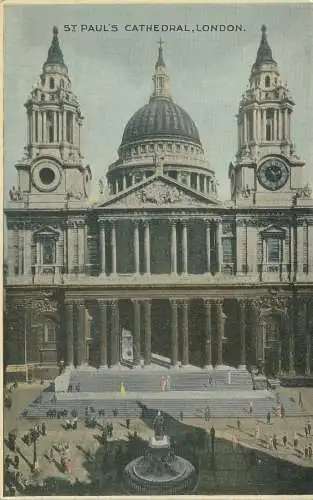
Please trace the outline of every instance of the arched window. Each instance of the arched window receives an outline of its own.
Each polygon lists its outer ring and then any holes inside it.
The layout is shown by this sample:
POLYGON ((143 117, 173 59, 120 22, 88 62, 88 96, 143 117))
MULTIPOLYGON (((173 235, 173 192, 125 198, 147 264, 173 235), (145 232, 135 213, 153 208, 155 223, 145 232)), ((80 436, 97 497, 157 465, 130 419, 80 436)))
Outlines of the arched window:
POLYGON ((47 134, 48 142, 50 143, 54 142, 54 130, 53 117, 53 113, 52 111, 48 111, 47 114, 47 134))
POLYGON ((54 89, 55 85, 54 78, 51 77, 49 81, 49 85, 50 89, 54 89))
POLYGON ((73 115, 71 112, 67 112, 66 117, 66 138, 67 142, 72 143, 73 141, 73 115))
POLYGON ((267 75, 265 78, 265 87, 270 87, 270 77, 267 75))

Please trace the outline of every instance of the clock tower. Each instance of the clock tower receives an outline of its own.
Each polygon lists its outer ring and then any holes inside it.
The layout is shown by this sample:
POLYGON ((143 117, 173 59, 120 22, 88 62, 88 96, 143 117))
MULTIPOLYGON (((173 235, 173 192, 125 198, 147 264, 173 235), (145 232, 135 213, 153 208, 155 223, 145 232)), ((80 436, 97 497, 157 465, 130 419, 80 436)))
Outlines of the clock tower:
POLYGON ((47 59, 43 66, 40 81, 33 88, 25 105, 27 112, 27 140, 24 157, 16 165, 18 176, 17 190, 11 191, 11 199, 16 202, 26 202, 27 206, 36 208, 45 207, 56 208, 65 203, 76 205, 84 205, 87 199, 91 177, 90 167, 86 165, 80 151, 80 131, 83 121, 78 100, 72 90, 72 85, 59 43, 58 34, 58 29, 54 26, 52 40, 47 59))
POLYGON ((292 136, 291 122, 294 103, 286 82, 282 83, 277 63, 273 58, 272 51, 268 43, 266 26, 261 27, 261 40, 255 63, 253 64, 248 87, 242 96, 237 117, 238 141, 238 148, 235 161, 229 165, 229 173, 232 200, 238 205, 255 205, 259 206, 274 205, 289 206, 305 188, 302 183, 302 174, 304 163, 295 152, 292 136))

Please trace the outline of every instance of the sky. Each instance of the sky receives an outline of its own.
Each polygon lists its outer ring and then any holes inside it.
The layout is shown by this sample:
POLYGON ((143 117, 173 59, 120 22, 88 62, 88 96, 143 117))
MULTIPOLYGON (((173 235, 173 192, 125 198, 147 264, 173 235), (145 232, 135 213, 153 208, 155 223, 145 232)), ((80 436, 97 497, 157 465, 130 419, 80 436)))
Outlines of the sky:
POLYGON ((172 94, 175 101, 189 113, 197 126, 206 157, 215 171, 219 186, 219 196, 221 200, 230 198, 228 167, 236 152, 237 144, 236 115, 241 95, 247 86, 252 64, 255 60, 260 38, 260 26, 266 24, 268 31, 268 39, 283 80, 287 82, 297 106, 293 114, 293 134, 297 152, 306 163, 306 179, 313 184, 313 20, 312 4, 219 5, 210 4, 152 5, 73 5, 5 5, 4 54, 4 168, 5 193, 16 181, 15 164, 22 156, 26 138, 26 111, 24 106, 32 86, 37 82, 51 42, 53 25, 59 28, 60 43, 69 72, 74 92, 78 97, 85 120, 82 132, 82 153, 91 167, 93 175, 93 191, 97 192, 99 178, 105 175, 108 167, 116 159, 124 128, 133 113, 147 102, 152 91, 152 76, 157 55, 160 34, 164 42, 164 57, 170 77, 172 94), (192 29, 197 25, 226 24, 243 25, 243 32, 128 32, 123 28, 127 24, 187 24, 192 29), (64 24, 85 25, 118 25, 117 32, 65 31, 64 24))

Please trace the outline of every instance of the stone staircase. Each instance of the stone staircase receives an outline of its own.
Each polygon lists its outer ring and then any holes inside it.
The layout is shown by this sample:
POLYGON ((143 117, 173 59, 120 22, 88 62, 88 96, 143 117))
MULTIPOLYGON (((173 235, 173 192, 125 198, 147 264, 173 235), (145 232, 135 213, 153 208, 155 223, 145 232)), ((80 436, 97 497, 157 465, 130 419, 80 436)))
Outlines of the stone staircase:
POLYGON ((78 383, 80 387, 80 392, 114 392, 119 390, 122 382, 127 392, 160 392, 160 377, 165 377, 168 381, 169 389, 173 391, 195 391, 238 390, 242 389, 253 390, 253 383, 250 373, 244 369, 238 369, 230 371, 226 369, 213 369, 209 371, 203 370, 191 371, 193 370, 184 368, 172 370, 160 368, 154 371, 149 371, 145 369, 127 370, 109 369, 101 370, 73 370, 69 379, 69 384, 75 391, 75 387, 78 383))

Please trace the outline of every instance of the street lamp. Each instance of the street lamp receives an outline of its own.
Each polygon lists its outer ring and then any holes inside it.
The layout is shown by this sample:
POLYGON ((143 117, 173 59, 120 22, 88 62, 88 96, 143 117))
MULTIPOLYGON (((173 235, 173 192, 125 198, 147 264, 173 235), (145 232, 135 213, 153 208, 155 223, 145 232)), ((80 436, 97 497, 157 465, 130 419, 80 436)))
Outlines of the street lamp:
POLYGON ((38 470, 39 466, 37 458, 37 437, 34 432, 33 447, 33 471, 34 471, 38 470))

